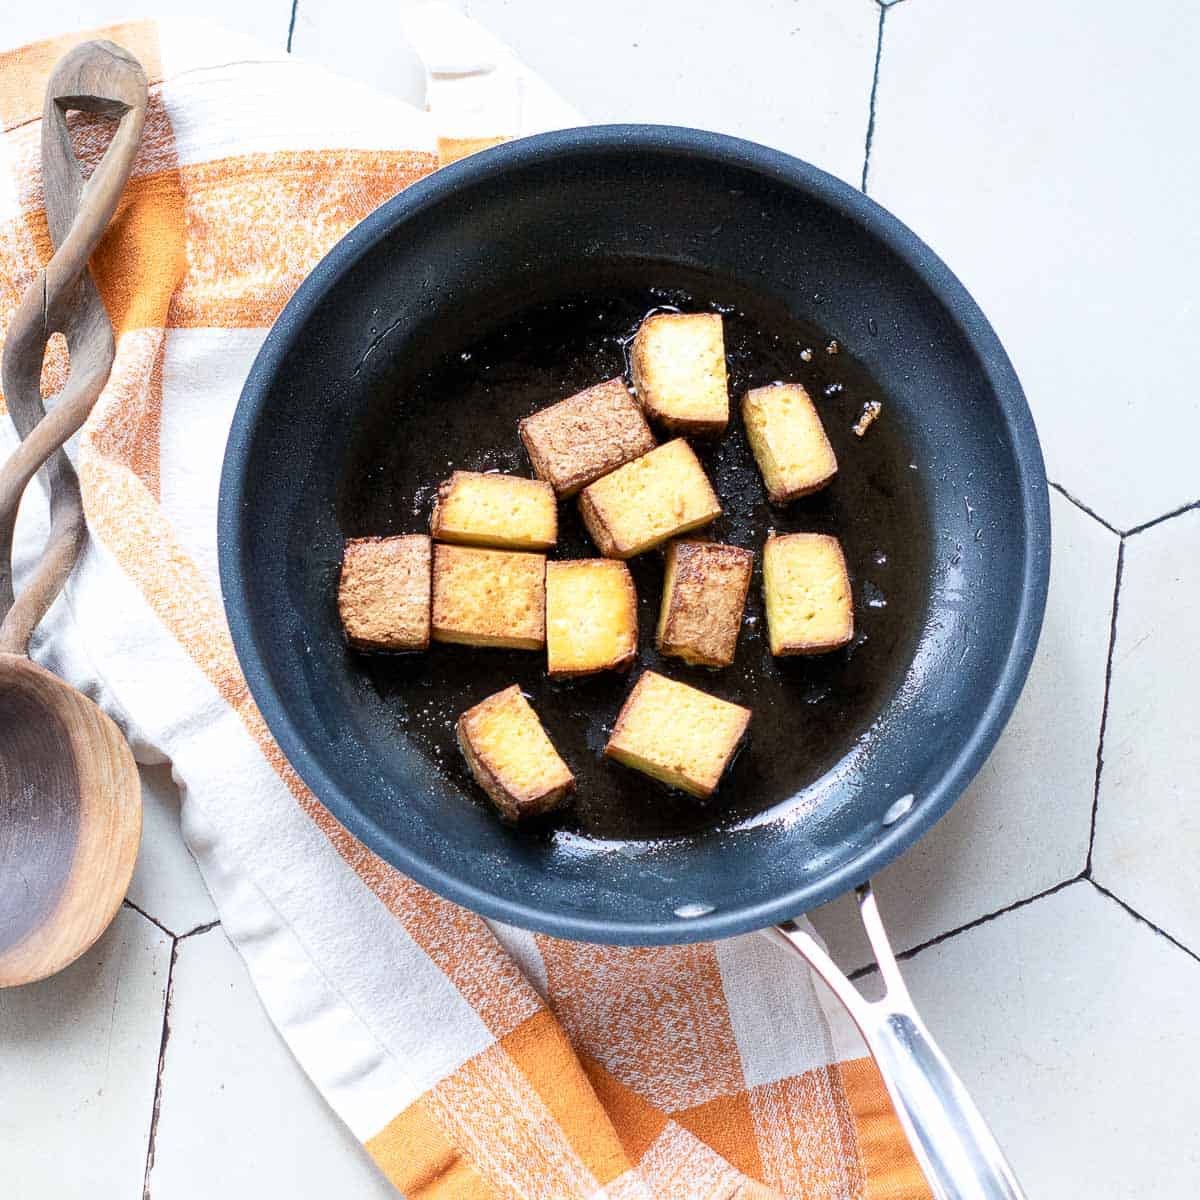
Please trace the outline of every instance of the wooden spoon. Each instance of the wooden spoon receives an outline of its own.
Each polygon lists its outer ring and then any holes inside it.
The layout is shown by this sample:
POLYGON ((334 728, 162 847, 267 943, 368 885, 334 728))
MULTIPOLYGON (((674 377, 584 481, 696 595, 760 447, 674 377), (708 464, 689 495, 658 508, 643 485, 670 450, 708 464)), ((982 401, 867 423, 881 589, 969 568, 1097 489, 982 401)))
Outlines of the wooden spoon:
POLYGON ((11 324, 2 362, 2 386, 10 414, 23 441, 0 472, 0 987, 26 983, 59 971, 91 946, 115 916, 129 884, 141 834, 140 784, 132 754, 115 723, 90 700, 27 658, 30 638, 75 564, 86 535, 79 483, 62 445, 81 427, 107 380, 115 354, 112 328, 87 263, 113 215, 140 142, 147 100, 147 79, 141 66, 124 48, 95 40, 75 48, 56 65, 48 84, 42 124, 42 157, 46 213, 55 253, 27 290, 11 324), (51 529, 43 556, 20 596, 14 596, 11 558, 17 508, 27 484, 44 465, 50 488, 51 529), (117 130, 101 162, 86 182, 72 147, 65 117, 73 109, 117 118, 117 130), (69 380, 48 415, 39 392, 45 344, 55 331, 65 335, 70 358, 69 380))

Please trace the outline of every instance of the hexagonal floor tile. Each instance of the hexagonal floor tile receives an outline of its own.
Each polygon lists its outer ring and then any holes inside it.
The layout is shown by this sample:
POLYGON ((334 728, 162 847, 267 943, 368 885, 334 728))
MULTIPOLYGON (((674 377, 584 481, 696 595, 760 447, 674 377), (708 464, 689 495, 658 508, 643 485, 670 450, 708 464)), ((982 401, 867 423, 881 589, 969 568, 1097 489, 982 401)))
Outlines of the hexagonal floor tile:
POLYGON ((1200 437, 1200 396, 1190 382, 1200 373, 1200 340, 1193 335, 1193 282, 1200 259, 1194 197, 1200 185, 1200 149, 1193 134, 1195 60, 1200 40, 1200 7, 1178 2, 1131 8, 1079 0, 963 4, 958 0, 920 0, 887 10, 867 189, 928 240, 967 284, 997 327, 1021 375, 1044 441, 1051 475, 1118 528, 1129 529, 1200 496, 1193 449, 1200 437))
POLYGON ((171 940, 141 915, 123 907, 106 933, 84 956, 51 979, 0 993, 0 1194, 20 1200, 92 1200, 96 1197, 141 1196, 171 950, 171 940))
POLYGON ((1196 863, 1200 848, 1200 809, 1195 784, 1200 772, 1196 690, 1200 668, 1200 511, 1192 511, 1127 539, 1119 603, 1093 858, 1093 877, 1152 921, 1200 955, 1200 891, 1196 886, 1196 863))
POLYGON ((1086 1197, 1090 1200, 1184 1200, 1195 1195, 1200 1166, 1200 1126, 1195 1119, 1194 1079, 1200 1071, 1200 1042, 1195 1035, 1196 996, 1200 991, 1200 965, 1083 881, 919 953, 903 967, 916 1003, 1005 1148, 1031 1200, 1086 1197))
MULTIPOLYGON (((982 771, 948 815, 899 861, 878 875, 875 884, 884 918, 897 950, 906 949, 1049 888, 1083 870, 1086 861, 1094 795, 1096 754, 1102 710, 1118 539, 1060 495, 1051 494, 1053 542, 1051 581, 1045 623, 1031 675, 1010 723, 982 771)), ((849 970, 871 960, 853 902, 844 898, 812 915, 838 962, 849 970)))
MULTIPOLYGON (((51 0, 49 3, 7 7, 4 18, 3 41, 5 48, 18 46, 25 42, 60 35, 69 30, 93 28, 127 20, 134 11, 125 0, 85 0, 81 1, 51 0)), ((204 16, 207 21, 252 37, 263 46, 279 51, 284 50, 291 7, 289 0, 269 0, 248 4, 240 0, 213 0, 204 6, 204 16)), ((154 18, 160 20, 174 16, 195 18, 198 7, 190 0, 156 0, 151 10, 154 18)))
POLYGON ((809 0, 801 7, 789 0, 755 0, 753 19, 713 21, 693 0, 655 0, 653 20, 647 18, 645 0, 610 0, 603 4, 514 4, 504 0, 470 0, 468 15, 507 43, 564 98, 594 122, 627 121, 681 124, 736 134, 789 151, 857 185, 861 178, 878 32, 878 10, 873 3, 809 0))
MULTIPOLYGON (((291 37, 291 52, 296 56, 318 64, 337 75, 365 84, 378 92, 395 96, 419 107, 425 106, 426 66, 405 34, 404 11, 417 8, 420 0, 359 0, 355 3, 353 19, 348 20, 346 5, 339 0, 304 0, 295 6, 291 37), (364 38, 364 25, 373 25, 382 36, 364 38)), ((461 13, 465 8, 465 0, 442 0, 445 6, 461 13)))
POLYGON ((138 860, 128 893, 131 903, 176 935, 183 934, 217 919, 217 912, 195 862, 183 841, 180 825, 180 798, 168 765, 140 766, 143 802, 143 830, 138 860))
POLYGON ((173 976, 170 1036, 166 1048, 161 1099, 147 1192, 157 1200, 209 1200, 218 1177, 222 1192, 230 1196, 259 1195, 264 1191, 296 1200, 325 1200, 332 1196, 352 1196, 359 1200, 395 1200, 397 1194, 306 1077, 266 1015, 237 951, 219 930, 181 940, 173 976), (219 1147, 219 1177, 214 1175, 213 1147, 219 1147))

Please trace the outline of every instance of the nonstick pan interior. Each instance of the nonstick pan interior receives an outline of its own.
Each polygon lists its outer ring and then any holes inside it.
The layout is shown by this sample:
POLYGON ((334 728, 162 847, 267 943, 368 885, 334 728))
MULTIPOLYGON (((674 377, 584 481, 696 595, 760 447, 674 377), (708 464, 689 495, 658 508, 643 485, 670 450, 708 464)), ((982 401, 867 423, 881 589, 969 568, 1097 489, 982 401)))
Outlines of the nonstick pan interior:
MULTIPOLYGON (((628 370, 628 342, 646 312, 666 307, 722 311, 731 393, 783 379, 802 379, 819 406, 842 467, 835 486, 783 508, 770 507, 739 418, 719 441, 693 441, 722 501, 722 517, 697 535, 750 548, 757 558, 735 663, 716 672, 658 655, 653 644, 664 575, 662 554, 643 554, 629 563, 639 598, 639 661, 630 675, 607 672, 582 680, 550 681, 544 654, 442 645, 421 655, 364 655, 348 650, 347 671, 361 675, 355 709, 384 743, 401 735, 464 792, 465 801, 487 805, 455 744, 454 721, 466 707, 517 681, 578 778, 574 804, 521 834, 542 841, 547 854, 647 842, 797 815, 818 805, 827 773, 849 771, 870 728, 905 676, 927 614, 930 544, 921 477, 901 420, 882 420, 861 440, 852 428, 866 401, 879 399, 880 387, 827 334, 710 277, 660 265, 656 287, 599 283, 576 295, 521 307, 491 332, 446 352, 430 371, 401 355, 354 429, 338 496, 338 525, 349 537, 427 529, 437 482, 455 469, 530 471, 516 431, 519 419, 563 396, 628 370), (634 677, 648 667, 753 709, 751 735, 711 802, 698 800, 603 759, 602 750, 634 677), (770 530, 834 533, 843 543, 857 601, 855 641, 843 651, 806 658, 775 659, 768 651, 761 587, 761 546, 770 530)), ((561 506, 557 559, 593 557, 597 552, 572 501, 561 506)))
MULTIPOLYGON (((1037 637, 1048 563, 1048 520, 1040 454, 1020 389, 993 334, 960 286, 922 244, 869 201, 811 168, 755 146, 688 131, 618 127, 531 138, 447 169, 387 204, 326 258, 279 320, 250 376, 232 431, 221 501, 222 580, 235 643, 256 699, 286 754, 328 808, 371 848, 420 881, 488 915, 564 935, 616 942, 694 940, 762 925, 820 903, 878 868, 945 811, 980 764, 1015 700, 1037 637), (551 688, 538 656, 435 647, 424 658, 366 662, 343 647, 333 599, 344 537, 423 529, 433 485, 455 467, 523 469, 514 418, 622 369, 621 338, 654 303, 724 309, 736 386, 800 377, 818 394, 843 470, 832 491, 781 514, 768 509, 739 430, 706 457, 728 510, 714 535, 754 547, 769 527, 829 529, 847 542, 861 635, 850 651, 821 662, 775 663, 753 623, 745 630, 736 666, 718 676, 657 662, 650 647, 660 568, 651 557, 637 564, 646 663, 753 706, 752 740, 711 805, 688 802, 597 758, 626 684, 610 678, 551 688), (581 798, 570 816, 532 832, 507 829, 478 800, 454 754, 449 726, 460 709, 513 680, 525 685, 581 776, 581 798), (860 443, 848 429, 864 399, 881 399, 885 416, 860 443)), ((590 553, 586 537, 568 518, 560 557, 590 553)), ((762 621, 756 583, 749 616, 762 621)))

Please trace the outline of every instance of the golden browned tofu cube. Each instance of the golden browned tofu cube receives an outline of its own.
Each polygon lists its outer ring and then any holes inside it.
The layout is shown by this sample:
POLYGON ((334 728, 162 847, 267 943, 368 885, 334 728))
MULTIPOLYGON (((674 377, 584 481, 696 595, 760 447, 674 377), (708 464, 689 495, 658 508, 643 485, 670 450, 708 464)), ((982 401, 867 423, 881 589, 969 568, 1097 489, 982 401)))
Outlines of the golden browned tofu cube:
POLYGON ((671 542, 667 550, 662 602, 656 637, 656 646, 662 654, 678 657, 689 663, 711 667, 725 667, 733 662, 753 566, 753 552, 739 547, 692 540, 671 542))
POLYGON ((631 353, 632 378, 638 399, 648 415, 673 432, 705 436, 721 434, 729 421, 729 405, 722 316, 712 313, 685 314, 657 313, 645 319, 636 334, 631 353))
POLYGON ((722 513, 719 501, 695 453, 684 439, 676 439, 629 463, 585 488, 580 494, 579 503, 585 525, 604 556, 625 559, 651 549, 670 538, 708 524, 722 513))
POLYGON ((424 650, 430 639, 430 600, 431 546, 429 536, 422 535, 351 539, 346 542, 338 589, 338 611, 348 642, 358 649, 398 652, 424 650))
POLYGON ((519 431, 536 475, 551 485, 559 497, 570 497, 585 486, 653 448, 655 440, 640 407, 630 394, 622 378, 618 377, 587 389, 533 414, 520 422, 519 431))
POLYGON ((506 818, 513 821, 545 813, 557 807, 575 788, 574 777, 555 749, 536 714, 516 684, 480 702, 459 717, 456 728, 459 744, 475 779, 506 818))
POLYGON ((554 677, 568 677, 627 667, 636 655, 638 627, 636 590, 629 570, 623 562, 602 558, 547 563, 546 577, 546 637, 549 674, 554 677))
POLYGON ((845 646, 853 638, 854 626, 851 586, 841 545, 836 537, 811 532, 768 537, 764 550, 764 590, 771 653, 778 656, 819 654, 845 646))
POLYGON ((783 503, 821 489, 831 481, 837 470, 837 460, 815 406, 805 388, 799 384, 779 384, 747 391, 742 402, 742 416, 750 445, 758 464, 772 502, 783 503))
POLYGON ((713 793, 746 733, 752 711, 648 670, 643 673, 622 708, 605 751, 606 756, 703 799, 713 793))
POLYGON ((543 550, 552 547, 557 539, 557 505, 553 489, 546 482, 502 474, 458 471, 440 485, 431 521, 432 537, 441 542, 524 550, 543 550))
POLYGON ((537 650, 545 643, 545 555, 438 544, 434 546, 432 582, 432 640, 482 646, 537 650))

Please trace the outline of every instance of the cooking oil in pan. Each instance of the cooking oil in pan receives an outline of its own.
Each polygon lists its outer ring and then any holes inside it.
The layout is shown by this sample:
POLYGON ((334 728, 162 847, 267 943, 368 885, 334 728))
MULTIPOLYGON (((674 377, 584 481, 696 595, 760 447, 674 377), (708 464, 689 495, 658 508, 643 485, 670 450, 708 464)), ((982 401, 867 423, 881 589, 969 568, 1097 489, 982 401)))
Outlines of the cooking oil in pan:
MULTIPOLYGON (((662 584, 662 556, 653 552, 630 562, 639 597, 639 659, 630 676, 609 673, 563 683, 546 678, 544 654, 437 645, 415 656, 355 656, 356 667, 371 682, 371 701, 394 736, 404 736, 468 794, 481 798, 455 745, 454 725, 459 713, 494 691, 519 682, 578 779, 576 800, 544 829, 597 839, 652 840, 745 822, 796 797, 851 751, 899 683, 910 660, 925 612, 930 548, 920 479, 899 413, 889 411, 887 395, 854 359, 853 346, 824 330, 751 304, 745 296, 711 294, 690 281, 691 288, 613 289, 530 307, 480 339, 446 353, 430 368, 398 379, 357 432, 339 512, 346 537, 426 530, 437 483, 455 469, 531 473, 516 431, 519 418, 595 383, 628 372, 627 346, 643 315, 658 308, 723 313, 733 415, 728 432, 717 442, 694 441, 725 510, 705 535, 754 550, 758 556, 734 665, 714 672, 658 655, 653 644, 662 584), (601 757, 611 725, 637 673, 648 667, 753 709, 749 739, 713 798, 705 802, 677 793, 601 757), (856 637, 847 649, 818 657, 775 659, 768 652, 761 589, 761 546, 771 530, 831 532, 843 543, 854 590, 856 637), (828 489, 783 508, 770 506, 736 410, 745 390, 778 381, 800 381, 815 399, 838 458, 839 473, 828 489), (862 439, 852 429, 868 400, 882 401, 883 413, 862 439)), ((559 544, 552 556, 565 559, 596 556, 573 501, 561 505, 559 544)))

